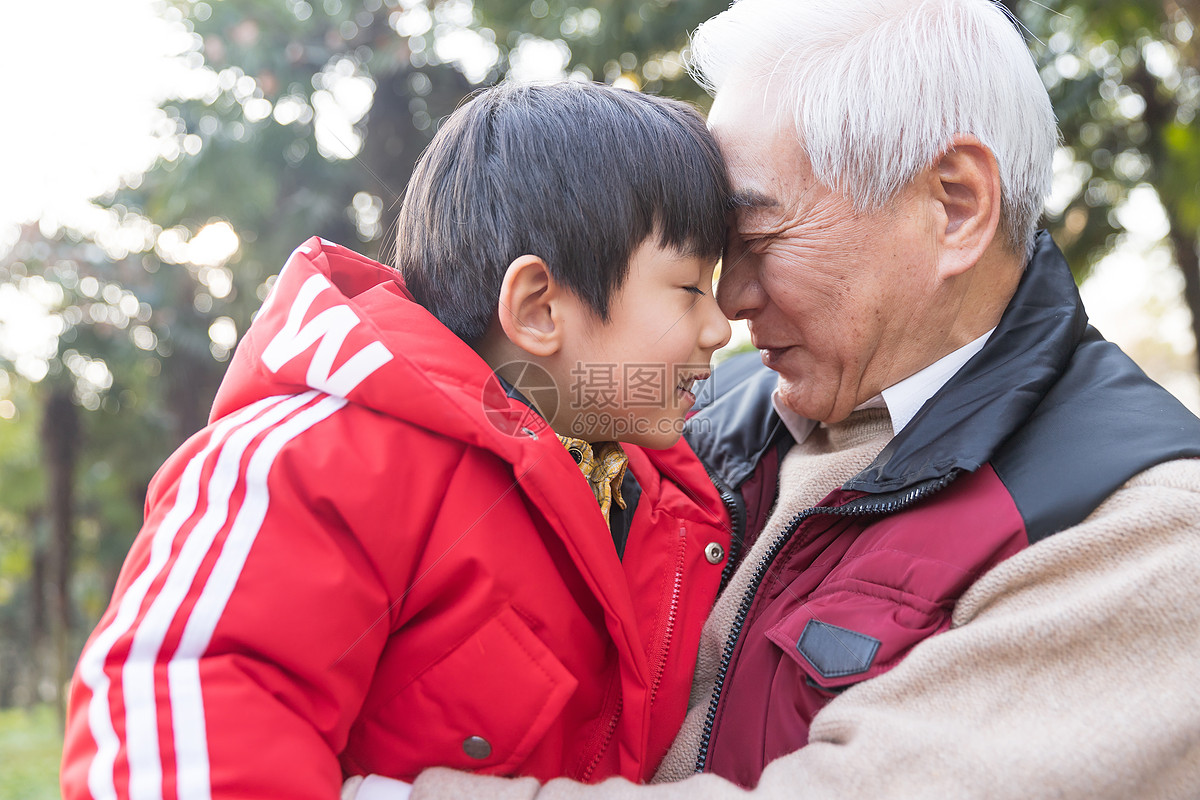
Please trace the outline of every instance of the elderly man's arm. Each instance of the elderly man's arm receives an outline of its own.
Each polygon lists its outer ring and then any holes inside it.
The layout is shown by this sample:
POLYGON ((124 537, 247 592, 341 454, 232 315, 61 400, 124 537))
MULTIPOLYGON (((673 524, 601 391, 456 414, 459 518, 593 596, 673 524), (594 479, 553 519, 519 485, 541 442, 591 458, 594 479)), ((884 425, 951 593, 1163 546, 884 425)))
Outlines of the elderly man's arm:
POLYGON ((441 770, 428 771, 415 783, 413 799, 476 797, 601 800, 705 800, 709 798, 966 798, 1163 798, 1200 796, 1200 589, 1200 462, 1177 460, 1136 476, 1081 524, 1022 552, 985 575, 959 601, 952 630, 921 643, 896 669, 844 693, 814 718, 809 745, 770 764, 752 793, 709 774, 676 783, 638 787, 619 779, 590 787, 559 780, 540 787, 532 780, 505 782, 441 770))

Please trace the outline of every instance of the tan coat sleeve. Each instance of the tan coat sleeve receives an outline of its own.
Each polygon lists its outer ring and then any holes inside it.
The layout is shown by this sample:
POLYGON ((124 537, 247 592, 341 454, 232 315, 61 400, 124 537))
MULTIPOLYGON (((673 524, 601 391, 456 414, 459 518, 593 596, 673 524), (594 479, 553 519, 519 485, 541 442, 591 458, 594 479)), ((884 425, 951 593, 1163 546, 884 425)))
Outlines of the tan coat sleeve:
POLYGON ((539 788, 533 780, 507 782, 439 770, 427 771, 416 783, 413 799, 491 797, 548 800, 700 800, 741 797, 806 800, 842 798, 1078 798, 1082 800, 1200 797, 1200 462, 1182 461, 1161 465, 1134 478, 1084 522, 1018 554, 984 576, 959 600, 952 629, 919 645, 896 669, 841 694, 814 719, 809 746, 769 764, 757 789, 748 793, 714 776, 697 776, 678 783, 636 787, 620 779, 589 787, 558 780, 539 788))

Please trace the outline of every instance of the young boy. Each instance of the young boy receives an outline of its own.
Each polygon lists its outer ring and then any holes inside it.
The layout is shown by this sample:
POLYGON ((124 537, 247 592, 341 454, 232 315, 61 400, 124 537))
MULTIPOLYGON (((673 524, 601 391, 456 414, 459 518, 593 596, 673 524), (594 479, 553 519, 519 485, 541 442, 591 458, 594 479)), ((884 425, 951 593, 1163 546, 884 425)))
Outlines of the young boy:
POLYGON ((214 404, 211 423, 168 460, 151 485, 145 522, 121 573, 112 602, 82 654, 72 689, 62 772, 63 797, 337 797, 344 776, 371 774, 409 781, 426 766, 443 765, 493 774, 643 780, 653 772, 683 717, 702 623, 719 587, 729 540, 721 500, 679 435, 692 390, 730 330, 711 294, 712 269, 722 247, 728 195, 721 160, 698 114, 682 104, 596 85, 499 87, 482 93, 447 120, 414 173, 400 218, 396 271, 315 237, 296 250, 236 354, 214 404))

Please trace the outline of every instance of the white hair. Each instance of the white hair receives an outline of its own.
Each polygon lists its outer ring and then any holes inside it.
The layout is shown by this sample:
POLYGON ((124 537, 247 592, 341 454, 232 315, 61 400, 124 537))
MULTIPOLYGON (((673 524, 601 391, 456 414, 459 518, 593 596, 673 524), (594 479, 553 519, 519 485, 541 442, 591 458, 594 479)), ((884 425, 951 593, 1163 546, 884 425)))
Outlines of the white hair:
POLYGON ((998 163, 1002 186, 1001 233, 1018 254, 1028 250, 1050 186, 1053 156, 1059 140, 1053 110, 1028 48, 1004 9, 992 0, 742 0, 699 27, 692 40, 691 69, 698 82, 714 95, 733 80, 741 92, 754 84, 765 96, 778 80, 779 113, 791 116, 801 144, 819 181, 852 199, 859 209, 879 209, 950 147, 955 135, 973 134, 991 150, 998 163))

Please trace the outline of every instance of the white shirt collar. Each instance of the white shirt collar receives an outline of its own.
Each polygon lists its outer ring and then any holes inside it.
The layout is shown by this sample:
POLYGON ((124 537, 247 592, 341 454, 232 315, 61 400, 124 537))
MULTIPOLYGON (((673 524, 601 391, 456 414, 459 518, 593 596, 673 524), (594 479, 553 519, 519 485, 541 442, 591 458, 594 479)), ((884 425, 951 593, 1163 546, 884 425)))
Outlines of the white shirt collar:
MULTIPOLYGON (((888 408, 894 435, 899 434, 911 421, 926 402, 976 354, 980 351, 995 330, 994 328, 976 339, 909 377, 897 383, 855 408, 855 411, 872 408, 888 408)), ((804 442, 819 423, 803 417, 784 405, 779 389, 772 393, 772 403, 781 420, 798 443, 804 442)))

